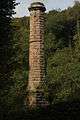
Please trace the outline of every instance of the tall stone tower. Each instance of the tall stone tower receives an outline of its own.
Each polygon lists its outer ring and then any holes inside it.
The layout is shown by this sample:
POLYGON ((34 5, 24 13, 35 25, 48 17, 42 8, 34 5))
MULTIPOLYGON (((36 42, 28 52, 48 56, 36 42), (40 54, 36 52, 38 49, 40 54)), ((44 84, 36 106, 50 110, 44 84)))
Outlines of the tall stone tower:
POLYGON ((44 52, 44 14, 46 9, 43 3, 39 2, 34 2, 34 4, 33 2, 29 8, 30 14, 30 33, 29 48, 29 74, 28 89, 29 93, 28 98, 29 102, 29 106, 33 107, 40 106, 44 105, 45 102, 44 98, 44 94, 42 88, 45 83, 45 67, 44 52))

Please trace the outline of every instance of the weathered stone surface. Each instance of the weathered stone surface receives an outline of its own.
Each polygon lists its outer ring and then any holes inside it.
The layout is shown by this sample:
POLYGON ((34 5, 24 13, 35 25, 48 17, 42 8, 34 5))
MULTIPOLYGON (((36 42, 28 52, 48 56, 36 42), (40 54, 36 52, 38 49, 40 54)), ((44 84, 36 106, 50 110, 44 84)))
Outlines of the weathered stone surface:
POLYGON ((40 86, 45 84, 45 67, 44 52, 44 14, 45 10, 46 10, 44 5, 42 3, 36 2, 37 3, 32 3, 29 9, 30 13, 30 33, 29 48, 29 80, 28 85, 29 95, 28 99, 29 97, 29 106, 33 107, 36 106, 40 106, 41 104, 43 105, 45 100, 44 99, 44 94, 42 90, 41 91, 42 86, 40 86))

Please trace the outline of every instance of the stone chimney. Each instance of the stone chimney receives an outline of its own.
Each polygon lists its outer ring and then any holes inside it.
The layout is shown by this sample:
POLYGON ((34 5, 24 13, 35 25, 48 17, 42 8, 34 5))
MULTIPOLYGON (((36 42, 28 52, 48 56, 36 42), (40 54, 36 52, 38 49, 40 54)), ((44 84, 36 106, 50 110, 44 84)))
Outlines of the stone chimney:
POLYGON ((45 83, 45 67, 44 52, 44 14, 46 9, 43 3, 38 2, 34 2, 34 4, 33 2, 29 8, 30 14, 30 33, 29 48, 29 73, 28 88, 29 93, 28 96, 29 106, 32 107, 43 106, 45 103, 44 97, 44 93, 42 89, 42 88, 45 83))

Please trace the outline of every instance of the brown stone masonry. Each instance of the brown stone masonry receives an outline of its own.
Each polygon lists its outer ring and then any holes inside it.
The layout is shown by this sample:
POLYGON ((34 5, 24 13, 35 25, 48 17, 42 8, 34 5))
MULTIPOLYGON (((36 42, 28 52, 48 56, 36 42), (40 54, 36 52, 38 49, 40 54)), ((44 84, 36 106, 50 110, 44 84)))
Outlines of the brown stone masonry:
POLYGON ((40 106, 44 104, 44 99, 41 87, 41 85, 45 83, 45 67, 44 52, 44 13, 46 9, 45 8, 44 4, 37 2, 36 3, 32 3, 29 9, 30 13, 30 33, 29 48, 29 80, 28 85, 29 95, 28 100, 29 98, 29 106, 33 107, 36 106, 40 106))

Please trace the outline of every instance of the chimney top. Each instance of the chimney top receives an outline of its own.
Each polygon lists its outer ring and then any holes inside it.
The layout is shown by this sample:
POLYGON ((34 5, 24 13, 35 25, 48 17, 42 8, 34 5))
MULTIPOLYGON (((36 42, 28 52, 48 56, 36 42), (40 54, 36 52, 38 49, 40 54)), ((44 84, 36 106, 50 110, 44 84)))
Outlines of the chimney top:
POLYGON ((28 7, 29 11, 34 10, 39 10, 46 11, 46 9, 43 3, 39 2, 34 2, 33 4, 32 2, 29 8, 28 7))

